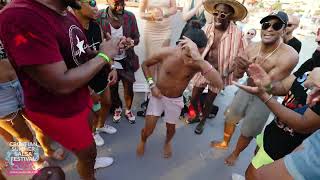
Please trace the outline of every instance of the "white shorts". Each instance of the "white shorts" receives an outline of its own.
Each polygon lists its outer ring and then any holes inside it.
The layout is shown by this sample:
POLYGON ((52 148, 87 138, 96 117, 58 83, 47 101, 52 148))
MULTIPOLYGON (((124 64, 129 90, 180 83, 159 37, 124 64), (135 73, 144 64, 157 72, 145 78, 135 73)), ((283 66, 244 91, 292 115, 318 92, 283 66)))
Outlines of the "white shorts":
POLYGON ((182 108, 184 107, 183 98, 182 96, 177 98, 170 98, 163 96, 161 98, 157 98, 153 96, 151 96, 149 101, 147 110, 146 115, 158 116, 160 117, 163 112, 165 113, 164 118, 163 118, 165 122, 171 124, 175 124, 179 121, 179 117, 181 113, 182 108))

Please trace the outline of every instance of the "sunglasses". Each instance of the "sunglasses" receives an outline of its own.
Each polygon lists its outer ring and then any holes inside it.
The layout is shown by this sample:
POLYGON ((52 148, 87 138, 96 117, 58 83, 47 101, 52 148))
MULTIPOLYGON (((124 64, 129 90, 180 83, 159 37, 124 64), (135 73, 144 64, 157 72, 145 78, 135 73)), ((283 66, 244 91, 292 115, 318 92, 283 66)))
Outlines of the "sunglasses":
POLYGON ((266 30, 271 27, 273 28, 273 30, 277 31, 281 29, 283 29, 281 28, 285 25, 283 23, 279 22, 272 24, 268 22, 263 22, 265 23, 262 23, 261 29, 264 30, 266 30))
POLYGON ((223 19, 224 19, 232 13, 226 13, 218 11, 216 11, 211 14, 214 16, 219 16, 220 13, 220 17, 223 19))
POLYGON ((247 32, 248 35, 254 35, 254 33, 247 32))
POLYGON ((95 0, 83 0, 80 2, 89 3, 90 6, 92 7, 96 7, 97 4, 95 0))

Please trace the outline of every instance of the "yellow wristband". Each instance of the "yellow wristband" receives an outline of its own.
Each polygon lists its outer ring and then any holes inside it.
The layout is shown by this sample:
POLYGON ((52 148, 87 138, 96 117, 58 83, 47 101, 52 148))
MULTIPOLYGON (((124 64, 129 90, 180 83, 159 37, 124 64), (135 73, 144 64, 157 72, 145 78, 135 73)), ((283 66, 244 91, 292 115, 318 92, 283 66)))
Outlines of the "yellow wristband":
POLYGON ((111 61, 111 59, 105 54, 100 52, 100 54, 99 52, 97 56, 102 57, 104 61, 106 61, 108 63, 112 62, 111 61))

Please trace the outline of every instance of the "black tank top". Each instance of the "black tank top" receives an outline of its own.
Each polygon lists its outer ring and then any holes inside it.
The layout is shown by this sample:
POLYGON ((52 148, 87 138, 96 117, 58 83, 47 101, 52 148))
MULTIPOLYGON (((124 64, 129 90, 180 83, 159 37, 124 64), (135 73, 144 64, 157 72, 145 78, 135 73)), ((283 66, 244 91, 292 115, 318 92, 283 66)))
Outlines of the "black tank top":
MULTIPOLYGON (((99 49, 99 47, 102 41, 101 32, 101 30, 99 26, 96 22, 92 21, 90 21, 89 24, 89 29, 84 31, 89 45, 92 49, 98 51, 99 49)), ((108 75, 111 69, 106 66, 104 66, 94 77, 89 83, 89 87, 95 91, 97 93, 101 92, 107 87, 108 81, 108 75)))

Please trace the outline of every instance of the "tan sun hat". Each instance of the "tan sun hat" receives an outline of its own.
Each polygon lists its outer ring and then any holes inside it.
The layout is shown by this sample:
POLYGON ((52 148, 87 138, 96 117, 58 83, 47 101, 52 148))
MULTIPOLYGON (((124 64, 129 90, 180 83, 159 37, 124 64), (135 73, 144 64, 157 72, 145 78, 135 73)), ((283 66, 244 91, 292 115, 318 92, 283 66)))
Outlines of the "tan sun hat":
POLYGON ((204 3, 204 7, 206 11, 207 11, 211 14, 217 10, 215 8, 217 4, 226 4, 230 6, 234 9, 235 12, 234 13, 230 18, 230 20, 239 21, 243 20, 247 15, 248 12, 245 6, 239 2, 235 0, 206 0, 204 3))

